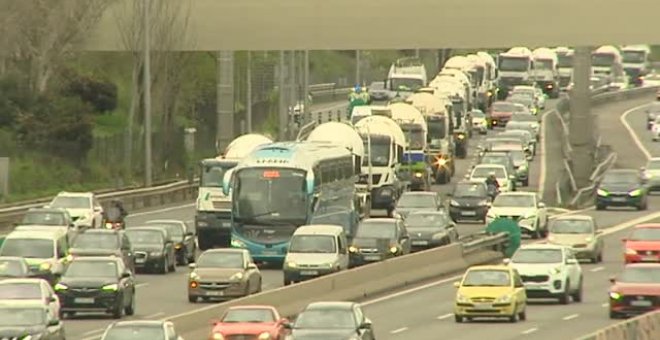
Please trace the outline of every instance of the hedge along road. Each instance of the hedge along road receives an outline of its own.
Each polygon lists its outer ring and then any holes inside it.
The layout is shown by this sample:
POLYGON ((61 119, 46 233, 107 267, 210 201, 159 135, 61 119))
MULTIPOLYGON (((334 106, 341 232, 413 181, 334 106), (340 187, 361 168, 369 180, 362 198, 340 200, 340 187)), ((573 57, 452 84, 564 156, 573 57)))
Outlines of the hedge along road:
MULTIPOLYGON (((135 316, 125 318, 126 320, 137 319, 160 319, 193 310, 208 305, 204 303, 192 304, 187 301, 187 279, 189 271, 186 267, 178 267, 177 272, 165 275, 138 275, 137 308, 135 316)), ((100 318, 96 317, 69 319, 64 321, 67 337, 74 339, 94 339, 99 338, 105 328, 114 321, 110 317, 100 318)), ((194 219, 194 204, 190 203, 181 206, 171 207, 137 213, 129 216, 128 227, 138 225, 146 221, 156 219, 179 219, 192 223, 194 219)), ((470 141, 468 158, 457 161, 456 174, 449 185, 434 185, 432 190, 443 193, 449 192, 457 182, 465 176, 475 160, 477 147, 483 141, 484 137, 474 133, 470 141)), ((283 276, 281 270, 262 269, 263 281, 263 290, 273 289, 282 286, 283 276)), ((530 166, 530 186, 524 190, 536 191, 539 186, 539 178, 542 155, 540 149, 530 166)), ((458 224, 458 230, 461 235, 471 234, 482 231, 484 227, 482 224, 458 224)), ((553 109, 555 101, 548 101, 547 110, 553 109)), ((185 336, 183 338, 198 339, 199 335, 185 336)))

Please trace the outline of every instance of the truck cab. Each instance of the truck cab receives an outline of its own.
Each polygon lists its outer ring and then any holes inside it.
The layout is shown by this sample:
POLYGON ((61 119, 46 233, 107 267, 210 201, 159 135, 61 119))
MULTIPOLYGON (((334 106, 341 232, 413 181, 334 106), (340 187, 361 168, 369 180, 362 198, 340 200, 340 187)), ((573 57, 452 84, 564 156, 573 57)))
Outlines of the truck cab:
POLYGON ((651 48, 647 45, 632 45, 626 46, 622 49, 622 59, 624 71, 629 78, 629 81, 636 86, 641 86, 643 82, 643 77, 648 74, 650 67, 650 62, 649 58, 651 53, 651 48))
POLYGON ((552 50, 548 48, 538 48, 533 51, 534 63, 534 76, 536 83, 543 91, 547 95, 552 98, 559 98, 559 83, 558 60, 557 54, 552 50))
POLYGON ((559 86, 560 91, 566 91, 571 83, 573 75, 573 61, 574 51, 566 47, 559 47, 555 49, 558 60, 559 86))
POLYGON ((597 77, 604 77, 608 78, 608 84, 613 80, 623 75, 623 62, 621 52, 616 46, 607 45, 606 46, 602 46, 592 52, 592 76, 597 77))
POLYGON ((428 77, 426 69, 423 63, 417 58, 400 58, 391 65, 386 81, 385 79, 386 88, 404 99, 419 89, 425 87, 428 83, 428 77))
POLYGON ((501 53, 498 57, 499 83, 499 99, 504 100, 511 89, 517 85, 533 85, 534 81, 534 71, 533 54, 527 47, 514 47, 504 53, 501 53))

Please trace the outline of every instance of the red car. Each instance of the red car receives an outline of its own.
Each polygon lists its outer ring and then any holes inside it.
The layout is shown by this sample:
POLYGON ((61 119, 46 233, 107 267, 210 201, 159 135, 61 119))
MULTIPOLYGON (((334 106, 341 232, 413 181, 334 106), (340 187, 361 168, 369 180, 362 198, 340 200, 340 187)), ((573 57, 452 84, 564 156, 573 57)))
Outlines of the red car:
POLYGON ((208 340, 228 340, 235 339, 274 340, 284 340, 288 332, 286 326, 290 322, 286 319, 281 317, 277 309, 271 306, 249 305, 244 306, 234 306, 229 308, 224 314, 220 320, 213 322, 213 328, 208 340))
POLYGON ((630 264, 625 266, 622 273, 616 278, 611 278, 612 285, 609 292, 610 318, 614 319, 616 318, 637 315, 660 309, 660 264, 642 263, 630 264))
POLYGON ((490 127, 501 126, 505 126, 508 121, 509 121, 516 110, 515 104, 510 102, 502 101, 497 101, 492 104, 489 116, 490 122, 490 127))
POLYGON ((656 263, 660 262, 660 224, 642 224, 635 226, 629 236, 623 240, 625 251, 624 258, 626 263, 630 263, 647 262, 656 263))

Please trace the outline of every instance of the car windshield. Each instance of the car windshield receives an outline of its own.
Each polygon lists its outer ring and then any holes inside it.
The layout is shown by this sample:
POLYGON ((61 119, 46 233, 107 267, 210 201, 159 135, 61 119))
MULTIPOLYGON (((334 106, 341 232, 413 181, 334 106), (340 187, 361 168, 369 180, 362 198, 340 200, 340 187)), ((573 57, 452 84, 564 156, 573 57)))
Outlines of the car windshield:
POLYGON ((660 241, 660 228, 635 228, 632 232, 628 239, 632 241, 660 241))
POLYGON ((486 178, 491 174, 489 173, 494 173, 496 178, 501 179, 505 179, 506 175, 505 171, 503 167, 476 167, 473 171, 471 175, 471 177, 476 178, 486 178))
POLYGON ((197 263, 197 268, 231 268, 240 269, 244 268, 244 261, 242 253, 234 252, 210 252, 208 253, 204 253, 198 258, 197 263))
POLYGON ((534 115, 530 114, 525 114, 517 113, 513 115, 512 114, 511 121, 531 122, 538 122, 538 118, 534 115))
POLYGON ((160 326, 141 326, 143 325, 130 326, 114 326, 107 332, 103 338, 105 340, 135 340, 158 339, 165 339, 167 338, 162 327, 160 326))
POLYGON ((516 111, 515 106, 513 103, 503 102, 497 102, 492 105, 492 111, 497 112, 512 112, 516 111))
POLYGON ((650 160, 647 165, 646 168, 650 170, 660 170, 660 159, 652 159, 654 160, 650 160))
POLYGON ((0 284, 0 300, 39 300, 43 298, 41 288, 39 282, 5 282, 0 284))
POLYGON ((453 196, 458 197, 474 197, 479 198, 487 196, 487 190, 485 186, 481 183, 467 184, 460 183, 455 186, 453 196))
POLYGON ((493 202, 493 207, 511 207, 530 208, 535 207, 535 200, 533 196, 529 195, 508 195, 504 194, 502 195, 498 195, 493 202))
POLYGON ((448 218, 446 214, 436 213, 431 214, 427 213, 412 213, 406 217, 406 222, 407 226, 413 228, 443 228, 449 223, 448 218))
POLYGON ((530 106, 533 102, 533 101, 530 97, 526 96, 519 95, 515 95, 507 99, 507 101, 511 101, 510 102, 522 104, 526 106, 530 106))
POLYGON ((42 259, 54 257, 55 250, 54 249, 54 241, 47 239, 35 239, 29 238, 25 239, 19 238, 10 238, 5 240, 0 251, 0 256, 12 256, 30 258, 38 258, 42 259))
POLYGON ((434 197, 435 196, 423 194, 412 194, 404 193, 399 200, 396 207, 403 208, 434 208, 436 205, 434 197))
POLYGON ((606 174, 603 178, 601 184, 636 184, 639 182, 639 178, 638 174, 634 173, 626 172, 612 172, 606 174))
POLYGON ((72 248, 81 249, 106 249, 110 250, 119 248, 118 239, 117 235, 108 233, 82 233, 77 236, 73 241, 72 248))
POLYGON ((509 157, 506 155, 498 155, 486 154, 481 158, 480 163, 481 164, 496 164, 508 166, 510 161, 509 157))
POLYGON ((50 207, 55 208, 80 209, 91 209, 92 206, 91 201, 88 197, 64 196, 58 196, 51 202, 50 207))
POLYGON ((114 278, 118 277, 118 270, 117 263, 113 261, 96 261, 74 260, 68 267, 64 275, 66 277, 74 278, 78 277, 87 278, 114 278))
POLYGON ((394 239, 396 235, 395 223, 379 222, 363 222, 358 226, 356 234, 356 238, 363 238, 394 239))
POLYGON ((479 110, 476 110, 472 111, 472 117, 475 118, 484 118, 486 117, 485 113, 479 110))
POLYGON ((314 215, 311 220, 310 224, 316 224, 337 225, 342 227, 347 235, 350 235, 352 232, 351 228, 353 227, 351 221, 351 213, 348 211, 341 211, 343 212, 326 213, 324 214, 314 215))
POLYGON ((222 320, 223 323, 271 323, 276 321, 275 317, 272 311, 268 309, 258 308, 241 308, 239 309, 232 309, 228 310, 222 320))
POLYGON ((184 236, 184 232, 183 228, 181 224, 175 223, 165 223, 156 222, 148 224, 152 226, 160 227, 166 230, 171 235, 172 239, 177 240, 183 240, 184 236))
POLYGON ((18 277, 26 275, 27 267, 26 269, 25 265, 18 260, 0 259, 0 277, 18 277))
POLYGON ((27 212, 23 219, 21 223, 23 225, 42 225, 59 226, 63 226, 67 225, 67 221, 63 213, 36 212, 27 212))
POLYGON ((46 325, 46 311, 42 308, 0 308, 0 327, 14 327, 37 326, 46 325))
POLYGON ((618 276, 617 281, 628 283, 659 284, 660 282, 660 266, 648 267, 641 267, 629 266, 624 268, 623 272, 618 276))
POLYGON ((381 90, 385 89, 385 85, 384 82, 373 82, 369 85, 368 89, 371 90, 381 90))
POLYGON ((470 270, 465 276, 461 285, 465 287, 473 286, 477 286, 502 287, 511 285, 511 280, 510 275, 508 271, 500 270, 470 270))
POLYGON ((594 229, 593 223, 589 220, 577 219, 559 219, 561 220, 556 220, 551 223, 550 231, 555 234, 589 234, 593 233, 594 229))
POLYGON ((163 233, 155 230, 131 230, 126 230, 126 234, 132 244, 137 245, 145 245, 149 244, 156 245, 161 245, 165 243, 164 237, 163 233))
POLYGON ((510 154, 513 161, 516 165, 525 161, 526 161, 526 154, 521 150, 513 150, 509 151, 509 155, 510 154))
POLYGON ((514 255, 511 260, 512 262, 517 263, 526 263, 530 264, 543 263, 561 263, 563 260, 562 251, 558 249, 519 249, 514 255))
POLYGON ((315 309, 313 310, 306 310, 301 313, 296 320, 294 328, 305 329, 325 329, 348 328, 353 329, 357 327, 353 314, 351 310, 337 309, 315 309))
POLYGON ((336 253, 335 237, 328 235, 294 235, 291 240, 288 252, 291 253, 336 253))

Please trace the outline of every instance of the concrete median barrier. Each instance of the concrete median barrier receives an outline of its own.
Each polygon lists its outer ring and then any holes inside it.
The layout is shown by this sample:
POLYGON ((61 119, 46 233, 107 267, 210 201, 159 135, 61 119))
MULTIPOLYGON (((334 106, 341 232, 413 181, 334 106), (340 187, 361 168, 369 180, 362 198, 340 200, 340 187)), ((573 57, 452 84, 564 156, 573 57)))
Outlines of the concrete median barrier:
POLYGON ((620 340, 624 339, 645 340, 651 340, 660 339, 660 311, 656 311, 651 313, 646 314, 624 321, 615 324, 578 339, 580 340, 620 340))
POLYGON ((255 295, 207 307, 168 318, 175 323, 178 331, 184 334, 190 332, 209 328, 209 321, 220 316, 228 307, 237 305, 258 304, 275 305, 283 315, 291 316, 295 315, 310 302, 324 300, 357 300, 361 299, 418 282, 463 270, 474 264, 488 263, 502 258, 501 253, 490 251, 474 252, 464 257, 462 244, 454 244, 437 248, 360 267, 293 285, 272 290, 255 295))

